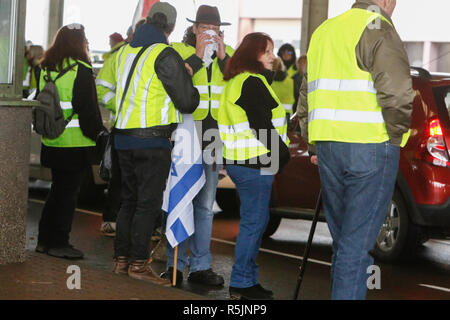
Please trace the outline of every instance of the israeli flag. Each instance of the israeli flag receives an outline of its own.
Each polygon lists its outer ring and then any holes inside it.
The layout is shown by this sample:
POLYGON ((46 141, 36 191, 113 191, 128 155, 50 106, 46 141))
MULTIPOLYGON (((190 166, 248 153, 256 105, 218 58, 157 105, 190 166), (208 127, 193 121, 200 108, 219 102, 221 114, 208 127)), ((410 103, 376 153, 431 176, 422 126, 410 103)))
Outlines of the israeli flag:
POLYGON ((194 227, 193 206, 192 201, 205 184, 205 175, 203 167, 202 152, 198 138, 192 114, 183 114, 183 123, 178 124, 174 138, 175 144, 172 153, 172 165, 164 195, 163 205, 162 209, 168 213, 166 228, 166 238, 172 247, 176 246, 194 233, 194 227))

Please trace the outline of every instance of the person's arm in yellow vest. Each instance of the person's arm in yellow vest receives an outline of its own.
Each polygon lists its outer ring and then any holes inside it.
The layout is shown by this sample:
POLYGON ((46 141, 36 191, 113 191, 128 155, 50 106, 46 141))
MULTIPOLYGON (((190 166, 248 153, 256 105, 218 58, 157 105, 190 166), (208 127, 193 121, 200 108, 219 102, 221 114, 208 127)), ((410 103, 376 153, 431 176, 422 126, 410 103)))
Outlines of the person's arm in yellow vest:
POLYGON ((115 114, 116 110, 115 94, 116 90, 116 77, 115 58, 115 54, 109 58, 110 59, 105 60, 104 64, 98 75, 96 79, 96 86, 98 98, 98 105, 104 107, 109 110, 115 114))

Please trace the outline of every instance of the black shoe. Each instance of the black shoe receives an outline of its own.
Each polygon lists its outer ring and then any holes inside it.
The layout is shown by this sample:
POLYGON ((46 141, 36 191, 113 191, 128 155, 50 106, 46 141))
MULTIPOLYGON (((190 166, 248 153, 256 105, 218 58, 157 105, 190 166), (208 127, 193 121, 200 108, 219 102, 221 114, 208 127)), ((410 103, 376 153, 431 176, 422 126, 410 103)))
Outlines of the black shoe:
POLYGON ((55 257, 70 259, 82 259, 84 255, 80 250, 76 249, 72 246, 68 245, 63 247, 49 248, 47 252, 48 255, 55 257))
POLYGON ((224 284, 224 278, 216 273, 210 269, 206 269, 208 270, 204 270, 193 272, 192 271, 189 275, 188 280, 189 281, 201 284, 215 286, 220 286, 224 284))
MULTIPOLYGON (((160 274, 160 277, 164 279, 169 279, 172 284, 173 278, 173 267, 169 267, 166 271, 160 274)), ((176 275, 176 285, 177 287, 180 286, 183 281, 183 274, 181 271, 177 270, 176 275)))
POLYGON ((273 291, 269 290, 270 289, 265 289, 265 288, 261 286, 262 285, 258 283, 256 286, 258 289, 268 295, 273 296, 273 291))
POLYGON ((233 300, 273 300, 273 296, 267 293, 262 290, 261 289, 260 285, 253 285, 255 286, 245 288, 241 288, 229 287, 230 298, 233 300))
POLYGON ((45 245, 41 244, 38 243, 35 249, 36 252, 41 253, 47 253, 48 249, 49 248, 45 245))

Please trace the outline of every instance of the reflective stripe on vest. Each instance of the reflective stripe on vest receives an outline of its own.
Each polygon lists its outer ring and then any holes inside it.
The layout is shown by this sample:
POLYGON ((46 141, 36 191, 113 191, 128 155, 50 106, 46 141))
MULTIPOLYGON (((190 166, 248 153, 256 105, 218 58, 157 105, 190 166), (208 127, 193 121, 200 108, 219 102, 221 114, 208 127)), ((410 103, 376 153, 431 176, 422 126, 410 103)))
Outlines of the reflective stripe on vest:
POLYGON ((117 78, 116 71, 117 71, 116 60, 117 55, 120 49, 113 52, 104 62, 103 66, 100 70, 97 76, 96 81, 96 85, 99 104, 109 110, 115 115, 116 111, 116 98, 115 100, 117 78))
POLYGON ((327 79, 319 79, 314 81, 308 82, 308 93, 311 93, 317 90, 343 91, 359 91, 366 92, 377 93, 376 88, 375 90, 373 81, 367 80, 349 80, 327 79))
MULTIPOLYGON (((130 84, 120 114, 117 115, 117 122, 116 127, 120 129, 147 128, 157 126, 168 125, 181 122, 182 118, 165 90, 161 81, 158 77, 155 70, 155 62, 160 53, 168 46, 164 44, 159 43, 152 46, 145 51, 139 59, 130 81, 130 84)), ((118 78, 116 91, 116 105, 119 106, 130 70, 134 60, 137 54, 141 48, 134 48, 129 45, 125 45, 119 52, 116 58, 118 68, 117 71, 118 78)))
MULTIPOLYGON (((207 68, 203 65, 203 67, 195 73, 192 79, 194 86, 198 89, 200 96, 200 100, 199 105, 193 114, 194 120, 198 121, 203 120, 206 118, 210 110, 213 119, 217 120, 218 109, 220 104, 220 98, 226 82, 223 80, 223 76, 218 63, 218 59, 216 56, 211 66, 211 81, 208 82, 207 68)), ((195 48, 183 43, 172 43, 171 46, 179 53, 183 60, 185 60, 196 53, 195 48)), ((231 57, 235 51, 231 47, 226 46, 226 53, 231 57)))
POLYGON ((112 84, 104 80, 100 79, 96 79, 96 84, 97 86, 101 86, 105 87, 109 89, 113 92, 117 91, 116 90, 116 89, 115 85, 112 84))
MULTIPOLYGON (((60 99, 60 105, 66 120, 68 118, 73 114, 72 119, 67 125, 63 133, 57 139, 52 139, 42 138, 42 143, 47 146, 52 147, 59 147, 63 148, 68 147, 84 147, 95 146, 95 142, 83 135, 79 124, 78 115, 73 113, 73 104, 72 106, 73 90, 74 84, 78 71, 78 65, 75 65, 72 70, 68 71, 60 78, 56 81, 56 85, 60 99)), ((81 61, 77 61, 70 59, 68 64, 65 60, 62 67, 65 68, 76 63, 81 64, 89 68, 93 68, 91 66, 81 61)), ((46 70, 42 70, 39 83, 39 89, 42 90, 45 85, 44 75, 46 75, 46 70)), ((51 71, 51 75, 52 79, 55 79, 59 73, 51 71)))
MULTIPOLYGON (((269 152, 263 143, 257 139, 253 131, 250 127, 245 111, 235 103, 241 94, 243 84, 249 76, 253 76, 261 79, 269 91, 271 95, 278 103, 278 107, 272 110, 272 124, 284 142, 288 145, 286 113, 277 96, 262 75, 247 73, 242 73, 227 82, 221 98, 218 116, 218 124, 221 138, 224 144, 223 153, 224 158, 232 160, 247 160, 265 154, 269 152)), ((267 138, 271 138, 270 134, 266 133, 267 138)), ((264 135, 264 131, 260 134, 264 135)))
POLYGON ((336 141, 354 143, 380 143, 389 140, 381 108, 378 103, 373 80, 370 73, 359 69, 355 49, 368 25, 378 18, 391 23, 379 14, 362 9, 352 9, 337 17, 327 20, 314 32, 308 53, 308 92, 309 118, 308 129, 310 143, 317 141, 336 141))

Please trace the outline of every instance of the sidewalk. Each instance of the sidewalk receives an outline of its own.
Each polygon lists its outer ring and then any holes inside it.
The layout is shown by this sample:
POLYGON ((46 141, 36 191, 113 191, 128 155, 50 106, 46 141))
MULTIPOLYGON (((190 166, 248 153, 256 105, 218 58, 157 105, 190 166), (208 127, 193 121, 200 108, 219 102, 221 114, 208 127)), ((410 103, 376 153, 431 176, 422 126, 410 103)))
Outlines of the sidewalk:
POLYGON ((171 287, 164 287, 154 284, 132 279, 126 276, 118 275, 105 271, 92 268, 80 261, 73 261, 56 258, 34 252, 27 251, 27 259, 25 263, 0 266, 0 300, 204 300, 205 297, 171 287), (74 272, 67 273, 67 268, 72 265, 80 268, 80 279, 81 289, 68 289, 67 282, 74 285, 74 272))

